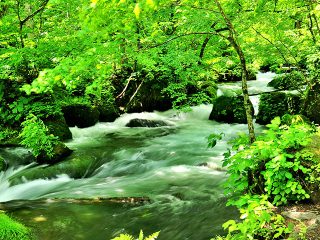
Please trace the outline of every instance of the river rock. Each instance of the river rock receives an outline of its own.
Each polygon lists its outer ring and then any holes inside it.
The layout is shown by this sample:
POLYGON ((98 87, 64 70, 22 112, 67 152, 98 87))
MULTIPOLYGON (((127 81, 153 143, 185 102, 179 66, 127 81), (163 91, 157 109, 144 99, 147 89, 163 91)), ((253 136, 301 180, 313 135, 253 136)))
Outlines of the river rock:
POLYGON ((53 178, 58 175, 65 174, 72 178, 81 178, 89 176, 99 167, 104 163, 96 162, 96 158, 92 156, 86 155, 73 155, 72 155, 60 162, 56 164, 41 168, 33 168, 24 174, 24 177, 29 180, 37 179, 42 178, 53 178))
POLYGON ((161 120, 156 120, 142 119, 134 118, 136 119, 131 119, 126 125, 126 127, 147 127, 151 128, 158 127, 169 126, 171 125, 166 122, 161 120))
POLYGON ((296 220, 313 220, 319 219, 319 216, 317 214, 310 212, 306 212, 290 211, 285 211, 281 213, 283 214, 282 215, 288 218, 290 218, 296 220))
POLYGON ((299 114, 301 107, 302 99, 300 95, 282 92, 273 92, 269 93, 264 93, 260 95, 259 109, 258 114, 256 118, 256 123, 263 124, 270 124, 271 120, 278 116, 280 117, 286 114, 299 114))
POLYGON ((305 84, 304 74, 298 71, 294 71, 292 72, 278 75, 268 83, 267 87, 272 87, 276 89, 285 90, 294 90, 298 89, 304 84, 305 84))
POLYGON ((59 162, 63 160, 70 155, 73 151, 74 150, 69 149, 64 143, 60 142, 55 146, 54 147, 53 152, 53 156, 49 156, 44 152, 43 152, 38 156, 37 157, 37 162, 42 164, 46 163, 51 165, 59 162))
MULTIPOLYGON (((243 96, 227 96, 224 95, 217 97, 213 104, 213 108, 210 114, 209 119, 210 120, 214 120, 219 122, 232 123, 245 123, 247 122, 243 96)), ((252 110, 252 117, 254 113, 254 112, 252 103, 250 102, 252 110)))
POLYGON ((72 134, 63 116, 55 116, 53 117, 48 118, 42 121, 44 122, 44 123, 47 127, 49 131, 49 134, 54 134, 52 135, 56 136, 60 138, 58 139, 62 141, 72 139, 72 134))
POLYGON ((120 116, 119 111, 116 106, 112 105, 104 104, 102 104, 98 106, 99 116, 99 121, 102 122, 112 122, 120 116))
POLYGON ((72 104, 74 105, 70 105, 62 107, 63 114, 67 124, 70 128, 76 126, 80 128, 84 128, 92 126, 96 124, 99 120, 99 114, 100 114, 97 108, 93 107, 83 104, 72 104))

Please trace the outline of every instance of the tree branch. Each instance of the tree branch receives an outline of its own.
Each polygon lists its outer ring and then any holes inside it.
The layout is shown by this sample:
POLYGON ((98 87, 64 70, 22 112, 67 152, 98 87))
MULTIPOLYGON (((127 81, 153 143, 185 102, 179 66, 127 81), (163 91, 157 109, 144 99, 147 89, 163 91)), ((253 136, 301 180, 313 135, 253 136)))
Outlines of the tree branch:
POLYGON ((278 46, 277 46, 270 40, 257 30, 253 27, 251 28, 260 36, 268 42, 277 49, 277 50, 280 54, 284 61, 288 64, 288 61, 278 46))
POLYGON ((141 87, 144 81, 142 80, 141 82, 132 96, 131 96, 129 101, 126 107, 127 109, 128 107, 131 103, 133 99, 136 95, 141 87))
POLYGON ((20 21, 20 22, 23 26, 25 23, 36 15, 43 10, 44 10, 44 9, 48 3, 49 1, 50 0, 45 0, 39 8, 31 14, 26 17, 25 19, 21 20, 20 21))
POLYGON ((145 47, 149 49, 158 47, 166 44, 179 38, 193 35, 218 35, 216 34, 223 31, 227 31, 229 29, 227 28, 220 28, 222 29, 218 29, 212 32, 195 32, 182 34, 169 39, 163 42, 152 46, 147 47, 145 47))

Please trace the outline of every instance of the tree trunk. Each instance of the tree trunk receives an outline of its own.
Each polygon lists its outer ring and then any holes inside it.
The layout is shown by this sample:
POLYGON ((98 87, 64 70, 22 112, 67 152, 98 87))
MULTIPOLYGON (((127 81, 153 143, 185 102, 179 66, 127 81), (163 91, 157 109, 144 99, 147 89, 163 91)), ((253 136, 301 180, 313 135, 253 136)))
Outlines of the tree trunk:
POLYGON ((241 64, 242 74, 242 91, 244 99, 244 105, 246 112, 247 121, 249 133, 250 142, 253 143, 255 140, 255 135, 253 122, 252 113, 248 91, 247 80, 248 82, 249 77, 246 65, 246 60, 243 52, 240 45, 237 41, 237 35, 235 30, 231 22, 227 16, 226 15, 219 1, 218 0, 214 0, 226 24, 229 31, 229 35, 228 40, 235 50, 236 51, 239 58, 241 64))

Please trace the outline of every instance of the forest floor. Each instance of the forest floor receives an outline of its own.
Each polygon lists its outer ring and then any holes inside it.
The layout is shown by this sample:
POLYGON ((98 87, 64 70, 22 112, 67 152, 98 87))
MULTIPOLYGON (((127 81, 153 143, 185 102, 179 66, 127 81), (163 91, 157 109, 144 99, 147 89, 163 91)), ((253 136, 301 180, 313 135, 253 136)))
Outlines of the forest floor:
MULTIPOLYGON (((302 204, 292 205, 280 207, 277 209, 285 218, 288 224, 293 222, 294 226, 295 232, 299 232, 306 227, 306 240, 320 240, 320 203, 306 203, 302 204)), ((300 239, 305 239, 301 237, 300 239)))

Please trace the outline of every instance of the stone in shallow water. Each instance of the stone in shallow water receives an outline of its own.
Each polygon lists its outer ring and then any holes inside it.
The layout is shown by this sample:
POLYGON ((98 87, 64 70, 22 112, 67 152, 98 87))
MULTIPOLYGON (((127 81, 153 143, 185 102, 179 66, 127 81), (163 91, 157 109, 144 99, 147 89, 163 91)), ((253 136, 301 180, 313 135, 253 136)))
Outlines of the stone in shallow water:
POLYGON ((134 118, 136 119, 131 119, 126 125, 126 127, 158 127, 169 126, 171 125, 166 122, 161 120, 154 120, 142 119, 134 118))

